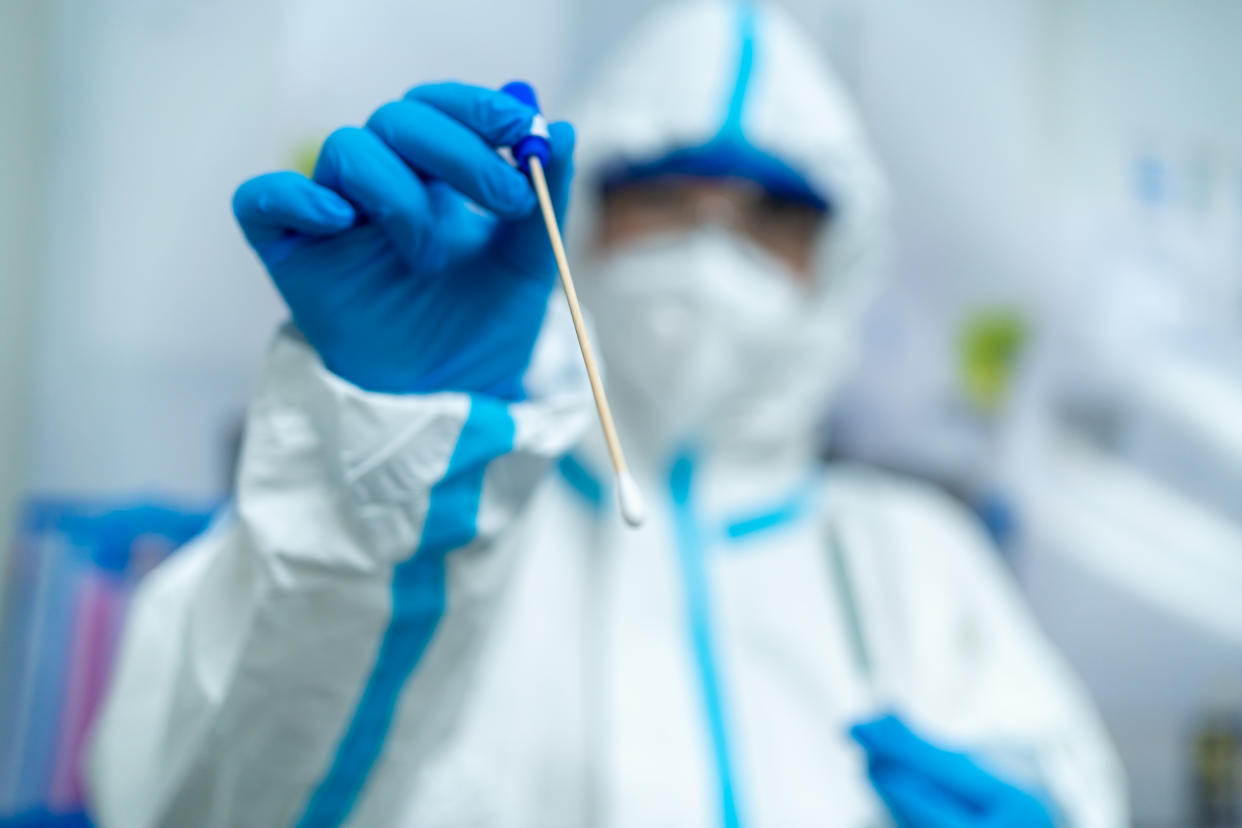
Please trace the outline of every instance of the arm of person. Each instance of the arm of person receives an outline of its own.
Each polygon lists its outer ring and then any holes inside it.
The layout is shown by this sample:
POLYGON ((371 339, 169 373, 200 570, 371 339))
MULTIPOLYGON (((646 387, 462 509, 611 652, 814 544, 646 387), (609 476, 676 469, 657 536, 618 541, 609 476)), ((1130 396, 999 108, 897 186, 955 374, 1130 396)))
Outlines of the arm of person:
MULTIPOLYGON (((155 571, 138 591, 127 623, 114 679, 95 732, 89 770, 94 814, 106 826, 238 826, 376 824, 393 821, 414 777, 444 746, 464 708, 526 505, 549 460, 570 448, 590 422, 589 395, 572 383, 532 395, 529 373, 556 276, 551 251, 528 183, 494 151, 525 135, 534 111, 498 92, 456 84, 422 86, 377 111, 365 127, 339 129, 326 141, 313 177, 274 172, 241 185, 233 204, 240 224, 293 317, 274 341, 247 423, 234 515, 155 571)), ((573 137, 567 124, 553 124, 548 179, 559 210, 567 198, 573 137)))
POLYGON ((971 712, 964 716, 979 733, 993 734, 976 742, 977 758, 1003 774, 1010 770, 1019 782, 1028 776, 1036 791, 1046 796, 1057 823, 1092 828, 1120 828, 1128 823, 1125 780, 1121 765, 1089 694, 1039 627, 1011 573, 976 521, 957 508, 948 523, 961 534, 961 544, 946 547, 954 552, 948 563, 956 582, 953 587, 960 614, 955 623, 968 654, 961 662, 962 676, 956 681, 963 693, 960 704, 971 712))
MULTIPOLYGON (((924 488, 877 478, 868 486, 882 505, 876 515, 885 543, 876 565, 888 573, 884 599, 872 607, 871 619, 880 618, 875 606, 888 607, 888 620, 874 623, 875 634, 890 645, 883 651, 896 654, 885 667, 886 704, 903 722, 896 728, 882 718, 854 734, 867 751, 872 770, 893 756, 885 745, 912 745, 924 739, 929 746, 912 751, 913 760, 880 768, 904 790, 932 789, 923 770, 934 765, 954 771, 939 775, 944 779, 993 779, 978 790, 1013 792, 1013 797, 995 799, 998 804, 1023 806, 1022 791, 1045 803, 1053 821, 1088 828, 1111 828, 1127 824, 1125 781, 1120 764, 1088 695, 1037 625, 1006 565, 974 519, 951 499, 924 488), (945 765, 936 758, 953 754, 959 757, 945 765), (968 765, 978 771, 957 773, 968 765), (911 783, 907 771, 921 777, 911 783), (918 738, 907 736, 907 723, 918 738)), ((964 811, 980 813, 971 802, 964 811)))
MULTIPOLYGON (((249 417, 235 514, 155 571, 139 590, 129 618, 113 685, 96 730, 90 768, 93 807, 101 824, 110 826, 336 824, 350 813, 380 758, 413 767, 437 751, 468 696, 472 669, 510 558, 503 543, 549 460, 563 452, 590 422, 589 402, 580 391, 515 404, 464 393, 394 396, 363 392, 325 371, 312 350, 289 328, 272 346, 263 380, 249 417)), ((371 790, 368 807, 381 807, 384 791, 371 790)))

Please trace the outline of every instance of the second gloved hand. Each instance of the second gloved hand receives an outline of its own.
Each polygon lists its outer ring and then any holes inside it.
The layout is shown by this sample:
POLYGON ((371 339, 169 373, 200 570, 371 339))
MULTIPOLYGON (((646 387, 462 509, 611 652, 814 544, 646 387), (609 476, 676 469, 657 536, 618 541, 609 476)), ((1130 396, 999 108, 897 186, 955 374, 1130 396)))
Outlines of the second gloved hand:
POLYGON ((869 775, 873 785, 901 828, 1052 828, 1053 820, 1045 804, 1036 796, 994 775, 964 754, 942 749, 916 735, 897 716, 887 715, 852 727, 850 733, 867 753, 869 775))
MULTIPOLYGON (((522 397, 522 375, 529 360, 555 278, 555 264, 530 182, 494 151, 517 142, 527 131, 535 111, 501 92, 453 83, 420 86, 376 111, 363 128, 340 128, 325 141, 311 181, 293 171, 267 174, 243 183, 234 197, 234 211, 246 237, 263 262, 300 330, 332 372, 366 390, 394 393, 452 390, 482 393, 513 401, 522 397)), ((567 203, 574 135, 570 125, 558 122, 550 127, 549 187, 559 215, 567 203)))

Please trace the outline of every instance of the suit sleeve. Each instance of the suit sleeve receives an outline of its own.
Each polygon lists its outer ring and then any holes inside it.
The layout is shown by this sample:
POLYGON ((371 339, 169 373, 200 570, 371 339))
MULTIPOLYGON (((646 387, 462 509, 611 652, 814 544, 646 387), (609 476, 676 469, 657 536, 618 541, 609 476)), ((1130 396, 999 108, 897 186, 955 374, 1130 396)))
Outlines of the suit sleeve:
POLYGON ((1038 626, 1003 560, 971 516, 945 497, 920 491, 901 498, 888 531, 900 533, 900 577, 892 580, 899 593, 889 597, 902 619, 905 658, 898 685, 906 687, 900 702, 929 732, 938 735, 947 746, 965 749, 1000 774, 1038 790, 1047 797, 1059 822, 1079 828, 1120 828, 1128 823, 1124 774, 1099 717, 1087 693, 1038 626))
POLYGON ((458 393, 394 396, 365 393, 330 374, 296 333, 287 329, 276 338, 248 418, 234 514, 150 575, 134 599, 112 684, 96 728, 88 768, 93 809, 102 826, 210 826, 337 825, 355 815, 365 792, 367 813, 383 816, 386 801, 396 808, 402 793, 375 769, 397 765, 411 773, 443 746, 462 708, 509 559, 509 540, 548 462, 575 442, 590 421, 589 398, 576 388, 517 403, 458 393))

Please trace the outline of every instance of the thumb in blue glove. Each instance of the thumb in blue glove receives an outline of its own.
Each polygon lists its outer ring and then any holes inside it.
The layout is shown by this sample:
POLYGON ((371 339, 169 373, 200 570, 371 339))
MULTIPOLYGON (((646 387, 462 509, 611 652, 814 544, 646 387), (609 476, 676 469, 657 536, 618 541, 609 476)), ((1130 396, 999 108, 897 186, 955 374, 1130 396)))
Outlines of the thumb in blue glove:
MULTIPOLYGON (((513 145, 527 133, 535 111, 502 92, 455 83, 422 85, 376 111, 362 128, 348 127, 332 132, 322 149, 311 181, 294 172, 269 173, 244 183, 234 196, 234 211, 245 236, 267 269, 300 331, 332 372, 366 390, 394 393, 463 390, 515 401, 523 396, 522 377, 539 331, 555 277, 555 263, 529 181, 496 153, 496 148, 513 145)), ((564 122, 550 125, 549 185, 559 217, 564 215, 572 173, 573 129, 564 122)))
POLYGON ((866 751, 871 782, 899 825, 905 828, 1052 828, 1053 820, 1047 806, 1036 796, 986 770, 965 754, 942 749, 916 734, 897 716, 890 714, 852 727, 850 734, 866 751))

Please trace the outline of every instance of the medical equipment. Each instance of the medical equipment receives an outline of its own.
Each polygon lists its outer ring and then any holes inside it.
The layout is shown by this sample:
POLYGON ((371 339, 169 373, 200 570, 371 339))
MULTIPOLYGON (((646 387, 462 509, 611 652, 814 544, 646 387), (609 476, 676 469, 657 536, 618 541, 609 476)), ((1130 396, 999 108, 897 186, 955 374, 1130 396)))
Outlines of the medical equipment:
POLYGON ((501 90, 533 108, 537 113, 531 124, 530 132, 511 149, 518 167, 528 174, 536 192, 556 260, 562 286, 567 300, 616 479, 619 508, 626 523, 633 527, 641 526, 645 517, 645 509, 641 492, 628 468, 615 427, 581 311, 544 173, 543 166, 550 156, 547 124, 539 110, 534 89, 522 81, 512 81, 501 90))

